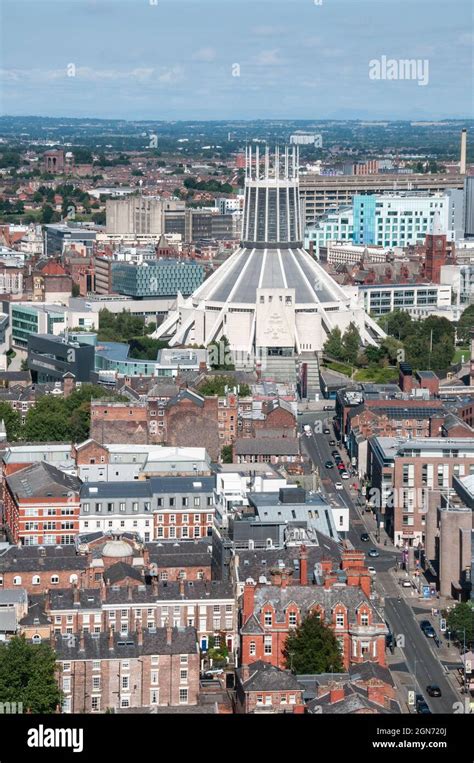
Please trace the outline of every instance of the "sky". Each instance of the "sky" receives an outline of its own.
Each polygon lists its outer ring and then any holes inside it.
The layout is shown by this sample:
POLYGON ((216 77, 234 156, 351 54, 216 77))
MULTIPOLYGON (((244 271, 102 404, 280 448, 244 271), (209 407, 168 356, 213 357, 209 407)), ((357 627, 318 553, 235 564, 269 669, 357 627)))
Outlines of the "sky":
POLYGON ((0 7, 0 114, 166 120, 223 119, 434 119, 473 117, 473 58, 474 28, 472 0, 2 0, 0 7), (382 61, 382 56, 392 60, 419 59, 426 85, 415 79, 386 79, 370 79, 370 61, 382 61))

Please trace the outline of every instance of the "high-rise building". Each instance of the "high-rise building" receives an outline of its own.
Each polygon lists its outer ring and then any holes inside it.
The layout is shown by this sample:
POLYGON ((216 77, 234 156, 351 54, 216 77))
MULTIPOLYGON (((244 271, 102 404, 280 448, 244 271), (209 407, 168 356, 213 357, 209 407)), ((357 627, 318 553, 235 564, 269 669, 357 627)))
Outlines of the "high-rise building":
POLYGON ((184 210, 184 202, 160 199, 156 197, 138 195, 122 199, 108 199, 106 203, 106 229, 108 234, 115 235, 127 235, 134 234, 138 236, 145 235, 161 236, 165 231, 164 219, 166 211, 184 210))

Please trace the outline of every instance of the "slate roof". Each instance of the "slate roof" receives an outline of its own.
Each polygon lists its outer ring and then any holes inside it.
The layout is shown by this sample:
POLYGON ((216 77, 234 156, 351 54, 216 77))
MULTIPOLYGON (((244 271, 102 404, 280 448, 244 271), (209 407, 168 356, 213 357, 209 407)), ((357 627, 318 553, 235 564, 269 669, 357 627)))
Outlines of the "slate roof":
POLYGON ((108 567, 104 573, 104 577, 111 585, 127 578, 129 578, 144 582, 144 577, 141 575, 139 570, 131 565, 124 562, 118 562, 108 567))
POLYGON ((34 598, 36 599, 29 605, 27 614, 20 620, 20 625, 24 626, 29 625, 49 625, 51 621, 44 611, 44 601, 43 597, 34 598))
POLYGON ((15 633, 17 629, 17 619, 15 610, 10 608, 6 609, 0 609, 0 632, 7 633, 15 633))
POLYGON ((263 438, 242 438, 235 441, 234 448, 236 455, 299 455, 299 443, 297 438, 263 438))
POLYGON ((16 589, 0 589, 0 608, 3 608, 5 606, 11 606, 16 604, 27 603, 28 599, 27 591, 23 588, 18 588, 16 589))
POLYGON ((331 703, 330 700, 330 691, 322 697, 318 697, 308 703, 308 712, 312 713, 321 711, 315 709, 319 706, 322 710, 323 714, 346 714, 357 713, 398 714, 402 712, 397 701, 390 700, 388 708, 368 699, 367 692, 365 688, 358 687, 353 684, 344 684, 344 699, 331 703))
MULTIPOLYGON (((300 569, 300 548, 296 546, 288 546, 287 548, 251 550, 238 549, 238 575, 240 581, 244 581, 251 576, 257 583, 260 576, 269 576, 269 570, 281 561, 288 567, 294 570, 294 577, 299 579, 300 569)), ((308 583, 310 583, 314 572, 314 565, 324 560, 331 559, 338 563, 341 559, 341 547, 335 541, 317 532, 317 538, 320 545, 307 545, 308 573, 308 583)))
POLYGON ((366 682, 374 678, 380 680, 389 685, 394 686, 393 678, 389 669, 380 665, 377 663, 367 661, 359 664, 350 666, 349 671, 350 677, 352 681, 362 681, 366 682))
POLYGON ((243 688, 245 692, 252 691, 277 691, 296 690, 301 691, 301 687, 296 676, 289 671, 281 669, 266 662, 260 660, 253 663, 248 667, 250 675, 247 679, 243 680, 242 675, 243 670, 241 667, 236 671, 243 688))
MULTIPOLYGON (((112 588, 107 588, 107 596, 105 604, 113 604, 118 605, 130 603, 135 604, 155 603, 162 600, 178 600, 182 599, 180 592, 180 583, 176 581, 160 581, 157 595, 153 590, 151 585, 133 586, 129 592, 126 586, 116 590, 112 588), (131 594, 131 603, 129 597, 129 593, 131 594)), ((216 581, 184 581, 184 599, 194 600, 199 599, 205 600, 220 599, 234 600, 232 585, 226 582, 216 581)), ((51 605, 52 610, 66 610, 79 608, 79 604, 74 606, 73 589, 50 589, 51 605)), ((101 609, 100 589, 81 589, 79 591, 80 609, 101 609)))
POLYGON ((205 567, 211 564, 211 555, 208 551, 208 547, 211 542, 210 538, 206 540, 174 542, 152 543, 145 544, 149 554, 150 562, 159 566, 178 567, 205 567))
POLYGON ((58 636, 55 640, 54 646, 58 660, 135 658, 142 655, 193 654, 197 653, 197 637, 196 630, 190 627, 182 628, 171 628, 171 644, 167 644, 167 628, 157 628, 154 633, 148 629, 143 629, 143 644, 139 646, 137 633, 125 635, 113 633, 113 649, 109 645, 109 633, 92 634, 88 633, 83 634, 83 651, 81 647, 81 638, 76 634, 74 639, 58 636))
POLYGON ((87 566, 87 557, 76 555, 75 545, 51 546, 24 546, 18 547, 14 545, 8 547, 4 552, 0 551, 0 572, 21 572, 60 571, 78 571, 85 570, 87 566))
POLYGON ((6 481, 12 493, 19 498, 47 497, 63 497, 67 496, 69 491, 79 492, 81 481, 76 477, 64 473, 52 465, 44 461, 41 461, 6 477, 6 481))
MULTIPOLYGON (((287 606, 293 601, 302 612, 307 612, 316 605, 320 605, 324 609, 325 620, 328 624, 331 620, 331 611, 338 603, 342 603, 353 614, 361 604, 368 604, 372 610, 374 623, 384 624, 383 620, 360 589, 354 586, 341 586, 335 585, 330 588, 324 588, 320 586, 301 586, 297 585, 284 588, 270 585, 271 586, 257 586, 255 590, 255 601, 254 612, 258 614, 267 603, 273 604, 275 612, 275 624, 286 622, 285 613, 287 606)), ((245 624, 242 629, 242 633, 246 633, 245 624)))
POLYGON ((81 491, 81 499, 87 498, 92 499, 129 497, 134 498, 145 497, 151 497, 156 494, 197 493, 211 493, 215 486, 215 477, 188 476, 166 476, 164 477, 152 477, 146 480, 121 481, 111 482, 88 482, 83 485, 81 491))

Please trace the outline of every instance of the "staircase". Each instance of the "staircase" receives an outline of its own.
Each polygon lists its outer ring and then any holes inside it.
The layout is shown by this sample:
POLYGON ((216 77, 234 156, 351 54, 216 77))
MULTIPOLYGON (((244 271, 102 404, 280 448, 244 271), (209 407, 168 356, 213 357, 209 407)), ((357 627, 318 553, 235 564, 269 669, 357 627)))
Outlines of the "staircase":
POLYGON ((262 368, 262 379, 271 380, 277 382, 295 384, 297 380, 296 357, 267 356, 264 361, 264 364, 262 368))

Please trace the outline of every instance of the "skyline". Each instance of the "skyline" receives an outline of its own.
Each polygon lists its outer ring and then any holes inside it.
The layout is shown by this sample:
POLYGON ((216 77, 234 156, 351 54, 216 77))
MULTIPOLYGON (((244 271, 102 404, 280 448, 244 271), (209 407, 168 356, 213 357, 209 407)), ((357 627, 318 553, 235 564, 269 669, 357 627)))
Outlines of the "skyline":
POLYGON ((407 7, 407 13, 394 13, 394 6, 380 0, 363 0, 356 4, 342 0, 323 0, 320 6, 309 0, 242 0, 237 4, 224 0, 145 0, 48 0, 40 5, 29 0, 5 0, 2 11, 3 40, 0 73, 1 114, 6 115, 139 120, 314 119, 421 120, 472 119, 472 56, 473 28, 469 0, 459 0, 455 7, 443 2, 401 0, 395 8, 407 7), (393 80, 370 78, 370 61, 384 59, 428 61, 430 77, 426 83, 403 79, 393 80), (229 8, 236 7, 235 16, 229 21, 229 8), (54 42, 46 43, 54 27, 54 42))

